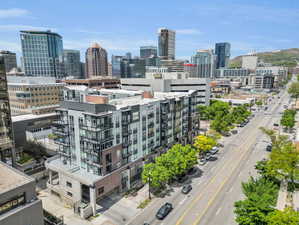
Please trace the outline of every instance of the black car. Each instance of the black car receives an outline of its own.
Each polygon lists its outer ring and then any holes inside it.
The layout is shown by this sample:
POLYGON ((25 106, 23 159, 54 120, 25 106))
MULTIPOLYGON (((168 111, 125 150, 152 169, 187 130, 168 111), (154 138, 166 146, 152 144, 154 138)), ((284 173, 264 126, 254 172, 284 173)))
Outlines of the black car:
POLYGON ((188 180, 188 177, 186 175, 183 175, 179 176, 177 180, 179 183, 183 183, 188 180))
POLYGON ((237 134, 239 132, 236 130, 232 130, 231 133, 233 134, 237 134))
POLYGON ((267 145, 266 150, 266 151, 271 152, 272 150, 272 145, 267 145))
POLYGON ((221 134, 226 137, 228 137, 232 135, 228 132, 225 132, 221 134))
POLYGON ((158 211, 156 214, 156 218, 160 220, 162 220, 170 213, 173 208, 172 204, 170 203, 165 203, 158 211))
POLYGON ((181 191, 183 194, 188 194, 192 189, 192 187, 189 183, 188 185, 184 185, 181 191))

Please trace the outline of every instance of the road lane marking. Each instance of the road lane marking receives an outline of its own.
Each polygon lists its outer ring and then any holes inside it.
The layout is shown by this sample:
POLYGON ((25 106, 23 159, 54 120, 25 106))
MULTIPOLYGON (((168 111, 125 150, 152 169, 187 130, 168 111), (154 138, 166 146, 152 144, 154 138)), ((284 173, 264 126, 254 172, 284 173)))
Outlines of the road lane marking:
MULTIPOLYGON (((210 199, 207 205, 207 206, 201 214, 201 215, 198 216, 193 224, 193 225, 197 225, 200 221, 203 215, 205 215, 205 214, 210 207, 211 205, 215 200, 219 193, 223 187, 228 181, 231 177, 232 175, 240 165, 242 160, 245 156, 246 153, 250 153, 251 146, 254 144, 251 144, 248 149, 248 150, 243 152, 241 155, 239 163, 235 166, 230 174, 221 184, 214 195, 213 195, 212 199, 210 199)), ((264 124, 266 125, 270 122, 269 120, 267 124, 264 124)), ((239 173, 239 177, 240 175, 242 173, 239 173)))
POLYGON ((216 215, 218 215, 222 209, 222 207, 221 207, 216 211, 216 215))
POLYGON ((179 205, 183 204, 187 199, 187 197, 184 198, 184 199, 179 202, 179 205))
POLYGON ((234 188, 234 186, 233 186, 229 189, 228 193, 231 193, 234 188))
MULTIPOLYGON (((205 192, 201 192, 197 197, 198 198, 195 198, 184 212, 179 218, 175 225, 177 225, 181 224, 186 215, 193 207, 196 203, 198 201, 203 197, 204 193, 205 192)), ((214 183, 216 178, 218 174, 218 173, 207 183, 206 187, 209 186, 214 183)), ((226 162, 222 168, 224 168, 221 171, 225 168, 226 168, 227 165, 231 163, 231 161, 234 161, 234 158, 232 158, 232 160, 226 162)), ((242 159, 244 154, 248 152, 251 148, 248 148, 248 150, 243 152, 243 153, 240 158, 242 159)), ((256 131, 252 133, 255 134, 251 136, 255 136, 257 131, 258 133, 259 131, 260 130, 256 130, 256 131)), ((246 141, 246 144, 252 139, 248 138, 246 141)), ((243 148, 240 147, 236 149, 239 151, 243 148)), ((226 183, 222 182, 221 187, 221 189, 224 184, 226 183)), ((234 173, 234 170, 233 171, 234 173)))

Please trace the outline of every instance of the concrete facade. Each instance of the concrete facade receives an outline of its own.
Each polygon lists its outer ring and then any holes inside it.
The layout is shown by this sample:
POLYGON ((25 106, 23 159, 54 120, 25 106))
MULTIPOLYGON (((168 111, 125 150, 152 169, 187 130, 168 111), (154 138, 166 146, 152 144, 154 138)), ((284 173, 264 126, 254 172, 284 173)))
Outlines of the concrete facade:
POLYGON ((3 225, 43 225, 43 217, 42 204, 41 200, 37 199, 35 189, 35 181, 31 178, 12 168, 0 162, 0 172, 1 170, 0 178, 1 182, 3 181, 5 182, 0 184, 0 224, 3 225))

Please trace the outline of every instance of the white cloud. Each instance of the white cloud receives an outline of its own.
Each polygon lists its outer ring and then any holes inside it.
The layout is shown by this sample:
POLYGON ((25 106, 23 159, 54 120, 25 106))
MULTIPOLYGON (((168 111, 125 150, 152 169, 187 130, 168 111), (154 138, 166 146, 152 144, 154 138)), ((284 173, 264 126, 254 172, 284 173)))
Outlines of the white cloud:
POLYGON ((200 30, 196 29, 177 29, 176 32, 177 34, 188 35, 202 34, 202 32, 200 30))
POLYGON ((57 31, 57 29, 56 28, 42 27, 37 26, 21 25, 14 24, 12 25, 0 25, 0 32, 7 31, 12 31, 29 30, 40 30, 44 31, 46 30, 57 31))
POLYGON ((25 16, 29 14, 29 11, 25 9, 13 8, 9 9, 0 9, 0 18, 10 18, 21 17, 25 16))

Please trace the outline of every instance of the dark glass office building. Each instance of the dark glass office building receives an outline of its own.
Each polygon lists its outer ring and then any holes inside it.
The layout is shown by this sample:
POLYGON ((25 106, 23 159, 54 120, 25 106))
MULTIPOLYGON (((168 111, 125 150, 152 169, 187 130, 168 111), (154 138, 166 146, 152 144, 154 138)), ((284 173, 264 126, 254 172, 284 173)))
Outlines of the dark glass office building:
POLYGON ((156 57, 157 55, 157 47, 155 46, 141 46, 140 49, 140 57, 143 58, 156 57))
POLYGON ((164 28, 160 28, 158 32, 159 54, 160 58, 162 59, 166 59, 171 60, 175 59, 175 31, 173 31, 169 29, 164 28))
POLYGON ((22 50, 24 71, 26 76, 40 76, 61 78, 65 77, 64 69, 63 64, 63 45, 62 38, 59 34, 48 31, 21 31, 20 33, 22 50))
POLYGON ((83 78, 83 75, 81 69, 80 55, 80 51, 78 50, 65 49, 63 52, 63 56, 64 66, 66 76, 71 76, 75 78, 83 78))
POLYGON ((15 158, 14 153, 14 146, 13 141, 12 126, 10 108, 8 94, 7 82, 5 69, 4 58, 0 56, 0 160, 4 162, 8 160, 11 160, 13 164, 15 158))
POLYGON ((230 43, 225 42, 223 43, 216 43, 215 48, 215 53, 217 58, 216 59, 216 69, 223 68, 227 68, 229 63, 230 55, 230 51, 231 47, 230 43))

